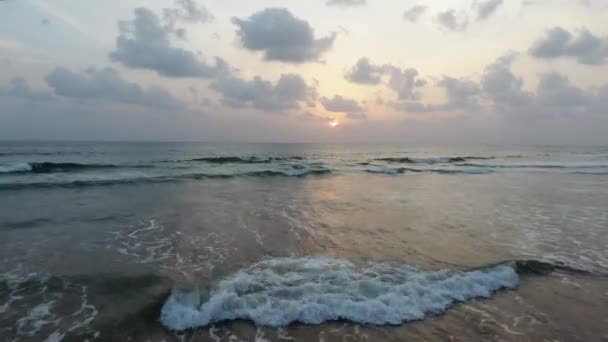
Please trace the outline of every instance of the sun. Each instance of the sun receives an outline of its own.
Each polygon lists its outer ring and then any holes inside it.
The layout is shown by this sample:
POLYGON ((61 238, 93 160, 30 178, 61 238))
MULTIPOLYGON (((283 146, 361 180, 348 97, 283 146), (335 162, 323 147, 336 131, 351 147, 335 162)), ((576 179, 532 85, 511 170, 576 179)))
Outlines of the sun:
POLYGON ((336 120, 332 120, 334 121, 329 122, 329 125, 333 128, 338 126, 339 124, 340 123, 336 120))

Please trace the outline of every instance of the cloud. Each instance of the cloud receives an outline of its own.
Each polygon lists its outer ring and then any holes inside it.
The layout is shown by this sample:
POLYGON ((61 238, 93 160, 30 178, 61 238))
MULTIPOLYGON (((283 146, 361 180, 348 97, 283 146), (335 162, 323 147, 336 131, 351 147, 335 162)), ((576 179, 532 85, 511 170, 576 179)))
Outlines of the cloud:
POLYGON ((304 121, 330 122, 334 121, 334 118, 321 116, 310 112, 303 112, 296 116, 297 119, 304 121))
POLYGON ((463 15, 459 14, 458 15, 454 9, 450 9, 443 12, 437 13, 436 19, 439 25, 444 29, 448 31, 457 32, 466 30, 468 26, 468 19, 463 15))
POLYGON ((366 0, 328 0, 326 3, 327 6, 332 6, 345 7, 343 8, 349 7, 353 7, 366 5, 366 0))
POLYGON ((277 61, 294 64, 319 61, 322 55, 331 49, 336 37, 335 32, 324 38, 315 39, 314 30, 307 21, 295 17, 285 8, 269 8, 253 14, 248 19, 233 18, 232 22, 238 27, 237 34, 243 47, 253 52, 262 52, 265 60, 270 61, 277 61))
POLYGON ((383 77, 387 77, 387 86, 392 90, 396 92, 399 100, 416 100, 419 96, 418 89, 424 87, 427 82, 423 79, 419 78, 418 70, 411 68, 402 69, 391 64, 379 65, 373 64, 369 59, 364 57, 359 59, 356 65, 349 70, 345 75, 345 79, 353 83, 368 85, 376 85, 382 83, 383 77))
POLYGON ((532 94, 523 90, 524 83, 522 78, 515 76, 511 70, 511 66, 517 55, 510 53, 501 57, 486 67, 481 79, 481 87, 485 94, 493 101, 495 105, 511 109, 532 103, 532 94))
POLYGON ((53 90, 56 95, 68 98, 82 100, 108 100, 112 102, 119 103, 137 105, 155 108, 172 109, 179 109, 184 107, 182 103, 167 91, 159 86, 143 87, 137 84, 126 81, 122 77, 117 71, 111 68, 97 69, 92 68, 88 69, 83 73, 76 73, 62 67, 57 67, 45 78, 46 82, 53 90))
POLYGON ((475 3, 475 7, 477 10, 477 20, 484 20, 491 16, 503 4, 503 0, 486 0, 484 1, 480 1, 475 3))
POLYGON ((513 62, 519 56, 513 53, 508 53, 485 67, 479 83, 469 79, 444 76, 436 85, 443 88, 447 97, 447 102, 439 104, 427 104, 415 101, 391 102, 391 106, 399 111, 415 113, 458 111, 470 114, 489 113, 501 114, 506 118, 530 119, 534 118, 565 117, 582 114, 590 118, 596 118, 604 114, 608 108, 608 83, 596 88, 582 89, 573 84, 566 76, 556 72, 540 73, 538 85, 534 92, 525 91, 523 79, 514 75, 511 69, 513 62))
POLYGON ((163 23, 158 15, 147 8, 139 7, 134 10, 135 19, 128 21, 119 21, 119 29, 120 33, 116 40, 116 49, 109 55, 111 60, 132 68, 155 71, 160 75, 170 77, 192 77, 211 78, 229 71, 227 63, 220 58, 216 58, 215 65, 211 65, 202 60, 193 52, 172 46, 171 40, 173 36, 184 37, 184 31, 175 29, 171 24, 163 23))
POLYGON ((355 83, 373 85, 379 84, 381 82, 382 78, 386 71, 385 67, 371 64, 370 60, 364 57, 359 59, 355 66, 351 68, 351 70, 346 73, 345 78, 349 81, 355 83))
POLYGON ((283 112, 294 109, 299 109, 302 102, 312 106, 316 100, 316 88, 308 85, 304 79, 300 76, 295 74, 282 74, 276 84, 263 79, 258 75, 251 80, 247 80, 234 76, 221 77, 211 83, 210 88, 218 92, 222 95, 222 103, 230 107, 241 108, 251 106, 256 109, 266 112, 283 112))
POLYGON ((546 32, 546 35, 534 43, 528 52, 533 56, 541 59, 572 58, 581 64, 592 65, 601 65, 608 62, 608 37, 600 37, 595 35, 585 28, 584 28, 573 34, 560 27, 554 27, 546 32))
POLYGON ((436 84, 440 87, 444 88, 448 99, 447 103, 444 106, 444 110, 478 109, 480 107, 479 98, 482 92, 480 86, 474 81, 464 78, 456 78, 447 76, 443 76, 443 78, 436 84))
POLYGON ((438 111, 442 109, 442 107, 431 104, 425 104, 418 102, 411 102, 407 101, 405 102, 391 102, 390 105, 395 109, 399 111, 415 113, 420 113, 433 112, 438 111))
POLYGON ((391 102, 390 105, 395 109, 406 112, 417 112, 419 113, 434 112, 473 111, 481 108, 482 91, 479 85, 474 81, 464 78, 456 78, 448 76, 443 76, 436 84, 438 87, 443 88, 447 98, 447 102, 440 104, 427 104, 418 102, 419 96, 412 96, 405 98, 400 98, 398 102, 391 102))
POLYGON ((8 86, 0 87, 0 96, 5 97, 10 97, 21 98, 29 100, 45 100, 49 99, 53 96, 47 93, 34 91, 30 86, 28 82, 22 77, 13 77, 9 82, 8 86))
POLYGON ((213 15, 203 6, 198 4, 192 0, 174 0, 175 6, 177 7, 163 9, 163 17, 167 22, 174 23, 178 21, 182 21, 192 23, 207 23, 213 19, 213 15))
POLYGON ((364 109, 360 106, 358 102, 352 99, 343 97, 340 95, 336 95, 331 99, 323 96, 320 100, 321 103, 327 111, 341 113, 363 113, 364 109))
POLYGON ((539 78, 539 82, 537 90, 537 99, 540 104, 551 107, 558 107, 562 109, 571 109, 577 107, 588 107, 591 103, 592 96, 581 89, 573 85, 568 78, 561 74, 556 72, 542 73, 539 78))
POLYGON ((404 12, 403 16, 404 20, 411 22, 416 22, 419 18, 421 16, 428 10, 428 6, 420 5, 415 5, 410 8, 404 12))
POLYGON ((420 96, 417 89, 426 86, 426 81, 420 78, 417 70, 412 68, 402 69, 389 65, 385 66, 385 67, 390 75, 388 86, 397 93, 399 100, 416 100, 420 96))

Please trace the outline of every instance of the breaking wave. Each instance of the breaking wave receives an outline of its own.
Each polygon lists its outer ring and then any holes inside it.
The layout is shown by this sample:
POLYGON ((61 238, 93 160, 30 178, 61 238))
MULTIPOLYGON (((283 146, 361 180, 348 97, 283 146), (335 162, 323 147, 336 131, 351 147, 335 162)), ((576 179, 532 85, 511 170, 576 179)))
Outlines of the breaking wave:
POLYGON ((453 304, 477 298, 490 298, 496 291, 517 288, 520 278, 511 265, 500 265, 468 271, 451 270, 425 271, 411 266, 380 263, 371 263, 360 268, 347 261, 327 258, 299 257, 268 259, 241 270, 221 281, 207 293, 196 291, 192 292, 174 291, 166 301, 161 312, 161 322, 169 329, 178 331, 205 326, 218 322, 230 320, 249 320, 264 326, 278 327, 297 322, 307 324, 320 324, 327 321, 344 320, 365 324, 384 325, 395 325, 443 313, 453 304))
POLYGON ((39 162, 41 163, 17 163, 0 165, 0 174, 5 173, 53 173, 72 172, 76 172, 85 170, 117 168, 119 166, 108 164, 92 164, 70 163, 39 162))

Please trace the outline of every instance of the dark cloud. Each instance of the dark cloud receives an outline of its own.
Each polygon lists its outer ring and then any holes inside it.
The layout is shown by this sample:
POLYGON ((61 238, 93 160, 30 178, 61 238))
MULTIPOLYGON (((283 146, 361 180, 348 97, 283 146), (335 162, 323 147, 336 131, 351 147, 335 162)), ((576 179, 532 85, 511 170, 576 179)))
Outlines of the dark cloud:
POLYGON ((351 70, 346 73, 345 78, 349 81, 354 83, 374 85, 378 84, 382 81, 382 77, 386 71, 385 66, 373 65, 368 58, 360 58, 355 66, 351 68, 351 70))
POLYGON ((233 23, 238 27, 237 34, 244 48, 256 52, 263 52, 264 59, 268 61, 278 61, 288 63, 301 63, 319 61, 322 55, 332 48, 336 35, 335 33, 323 38, 315 39, 314 28, 306 21, 295 17, 285 8, 268 8, 254 14, 247 19, 233 18, 233 23))
POLYGON ((348 113, 361 114, 366 111, 360 106, 358 102, 352 99, 343 97, 340 95, 336 95, 331 99, 323 96, 320 100, 321 103, 327 111, 341 113, 348 113))
POLYGON ((229 106, 239 108, 250 106, 256 109, 267 112, 282 112, 299 108, 301 103, 305 103, 312 106, 316 100, 316 88, 309 86, 301 76, 294 74, 282 74, 276 84, 257 76, 250 80, 245 80, 235 76, 221 77, 211 83, 210 88, 219 92, 222 96, 222 103, 229 106))
POLYGON ((587 107, 591 104, 592 96, 581 89, 573 85, 568 78, 558 72, 541 73, 537 90, 537 99, 539 104, 551 107, 558 107, 562 109, 570 109, 576 107, 587 107))
POLYGON ((568 58, 573 58, 582 64, 591 65, 601 65, 608 62, 608 37, 600 37, 595 35, 585 28, 578 31, 573 34, 560 27, 555 27, 547 31, 546 35, 534 43, 529 51, 532 56, 543 59, 568 58))
POLYGON ((110 68, 98 69, 88 69, 83 73, 76 73, 62 67, 56 67, 45 79, 48 85, 52 88, 56 95, 68 98, 83 100, 106 100, 111 102, 138 105, 155 108, 172 109, 178 109, 183 107, 182 103, 167 91, 159 86, 143 87, 137 84, 126 81, 122 77, 116 70, 110 68))
POLYGON ((361 6, 366 5, 366 0, 328 0, 326 3, 327 6, 352 7, 361 6))
POLYGON ((483 1, 480 1, 474 4, 477 11, 477 20, 484 20, 491 16, 503 4, 503 0, 487 0, 483 1))
POLYGON ((348 81, 359 84, 374 85, 381 83, 384 76, 388 77, 387 86, 391 89, 396 92, 400 100, 416 100, 419 96, 418 89, 426 86, 426 81, 420 78, 417 70, 412 68, 402 69, 391 64, 379 65, 375 65, 367 58, 360 58, 357 63, 351 70, 346 73, 345 77, 348 81))
POLYGON ((447 98, 447 102, 440 104, 425 104, 417 101, 419 97, 399 98, 404 101, 390 103, 393 108, 407 112, 417 112, 421 113, 428 112, 432 112, 471 111, 481 109, 482 90, 477 82, 464 78, 456 78, 447 76, 443 76, 436 84, 438 87, 443 88, 447 98))
POLYGON ((50 20, 47 18, 43 18, 40 23, 42 24, 40 25, 46 26, 50 25, 50 20))
POLYGON ((135 19, 128 21, 119 22, 120 35, 116 38, 116 50, 110 53, 110 59, 131 68, 144 69, 154 71, 161 75, 171 77, 195 77, 210 78, 228 72, 229 68, 226 62, 219 58, 215 59, 215 64, 211 65, 202 60, 193 52, 181 48, 173 47, 171 41, 174 36, 184 37, 185 33, 182 29, 176 29, 169 23, 163 23, 157 14, 146 8, 141 7, 134 10, 135 19))
POLYGON ((450 9, 443 12, 437 13, 436 19, 439 25, 444 29, 448 31, 457 32, 466 30, 468 26, 468 19, 463 15, 459 14, 458 15, 454 9, 450 9))
POLYGON ((481 87, 484 92, 497 106, 501 106, 507 108, 519 108, 520 106, 532 103, 532 94, 523 90, 524 83, 522 78, 515 76, 511 70, 511 66, 517 55, 509 53, 487 66, 484 71, 481 81, 481 87))
POLYGON ((421 16, 428 10, 428 6, 420 5, 415 5, 410 8, 404 12, 403 16, 404 20, 411 22, 416 22, 419 18, 421 16))
POLYGON ((444 88, 449 101, 444 106, 444 110, 478 109, 480 107, 479 98, 482 92, 480 86, 474 81, 464 78, 455 78, 447 76, 443 76, 443 78, 436 84, 440 87, 444 88))

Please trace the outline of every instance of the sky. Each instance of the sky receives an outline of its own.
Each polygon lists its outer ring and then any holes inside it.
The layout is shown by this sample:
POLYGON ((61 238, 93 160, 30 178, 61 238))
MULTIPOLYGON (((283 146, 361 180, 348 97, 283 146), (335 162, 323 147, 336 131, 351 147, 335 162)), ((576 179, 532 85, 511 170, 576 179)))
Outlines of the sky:
POLYGON ((608 144, 608 3, 604 0, 255 0, 110 0, 94 2, 75 0, 1 0, 0 13, 0 140, 236 141, 259 142, 515 144, 608 144))

